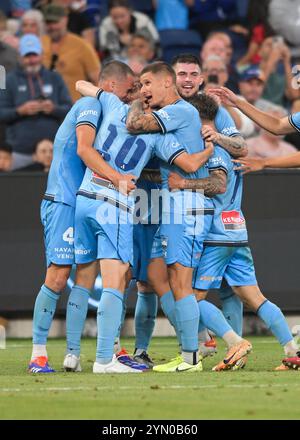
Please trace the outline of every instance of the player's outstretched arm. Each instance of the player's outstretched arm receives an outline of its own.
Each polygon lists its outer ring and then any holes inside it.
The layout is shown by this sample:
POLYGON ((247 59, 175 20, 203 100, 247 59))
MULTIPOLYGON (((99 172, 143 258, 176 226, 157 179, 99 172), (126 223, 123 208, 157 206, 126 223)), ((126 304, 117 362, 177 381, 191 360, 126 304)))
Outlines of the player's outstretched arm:
POLYGON ((200 168, 205 165, 211 155, 213 154, 214 150, 213 143, 211 142, 205 141, 206 148, 202 151, 198 153, 190 154, 183 152, 172 162, 177 166, 187 173, 191 173, 195 172, 200 168))
POLYGON ((210 177, 201 179, 186 179, 176 173, 170 173, 169 178, 169 187, 171 190, 182 189, 192 189, 203 190, 205 196, 212 197, 218 194, 222 194, 226 192, 227 186, 227 177, 226 173, 222 170, 215 170, 210 172, 210 177))
POLYGON ((240 98, 234 93, 226 87, 221 87, 219 88, 211 89, 210 93, 217 95, 221 100, 224 105, 236 107, 257 124, 263 128, 274 134, 278 135, 289 134, 297 130, 290 124, 288 117, 280 118, 271 115, 258 109, 245 100, 240 98))
POLYGON ((83 96, 97 97, 97 94, 99 90, 99 87, 94 86, 93 84, 87 81, 81 80, 80 80, 76 82, 75 89, 83 96))
POLYGON ((121 174, 112 168, 93 147, 93 143, 95 138, 95 129, 87 125, 81 125, 76 128, 77 142, 78 142, 77 153, 89 169, 101 176, 111 181, 119 191, 126 195, 136 188, 135 182, 136 180, 136 176, 129 174, 121 174))
POLYGON ((245 139, 241 136, 227 136, 222 134, 218 132, 208 125, 203 125, 201 132, 204 139, 212 142, 219 145, 225 149, 231 156, 235 158, 247 156, 248 152, 247 145, 245 139))
POLYGON ((288 156, 275 158, 266 159, 254 158, 244 158, 236 160, 232 160, 237 164, 235 169, 240 171, 244 174, 251 172, 255 172, 260 171, 266 168, 293 168, 300 167, 300 152, 296 153, 288 156))
POLYGON ((144 106, 141 100, 135 100, 131 105, 127 118, 126 125, 129 132, 136 134, 141 133, 160 132, 161 129, 158 123, 154 117, 151 113, 144 113, 144 106))

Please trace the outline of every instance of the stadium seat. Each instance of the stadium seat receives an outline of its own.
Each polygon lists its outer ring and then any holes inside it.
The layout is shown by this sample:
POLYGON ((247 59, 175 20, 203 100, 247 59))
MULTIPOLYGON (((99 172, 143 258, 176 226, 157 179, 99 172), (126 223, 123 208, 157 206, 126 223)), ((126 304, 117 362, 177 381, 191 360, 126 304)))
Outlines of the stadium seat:
POLYGON ((130 4, 131 4, 133 10, 146 14, 151 18, 153 19, 154 13, 154 9, 151 1, 147 0, 130 0, 130 4))
POLYGON ((185 30, 173 29, 171 30, 164 30, 159 32, 160 36, 160 40, 162 51, 162 59, 166 62, 171 62, 172 58, 177 55, 181 53, 191 53, 198 56, 202 45, 202 39, 196 31, 192 30, 185 30))

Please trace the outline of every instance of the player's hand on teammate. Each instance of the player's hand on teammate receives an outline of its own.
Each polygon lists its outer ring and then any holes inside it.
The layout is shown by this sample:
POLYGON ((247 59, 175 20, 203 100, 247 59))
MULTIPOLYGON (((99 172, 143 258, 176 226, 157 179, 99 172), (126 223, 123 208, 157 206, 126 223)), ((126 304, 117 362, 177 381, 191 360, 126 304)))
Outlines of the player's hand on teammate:
POLYGON ((80 93, 83 96, 87 96, 96 97, 97 91, 98 93, 99 88, 94 85, 90 82, 82 80, 78 80, 75 85, 75 87, 76 91, 80 93))
POLYGON ((237 171, 241 171, 243 175, 252 172, 256 172, 264 169, 265 165, 265 163, 264 159, 256 158, 249 158, 245 158, 236 159, 231 161, 236 164, 235 168, 233 168, 237 171))
POLYGON ((176 173, 172 172, 170 172, 168 179, 168 181, 169 189, 172 190, 184 189, 185 181, 185 179, 176 173))
POLYGON ((219 135, 219 133, 214 130, 211 126, 207 125, 203 125, 201 132, 202 134, 203 139, 204 137, 205 142, 209 142, 218 143, 219 135))
POLYGON ((225 87, 217 87, 209 90, 209 95, 214 95, 220 98, 223 105, 228 106, 236 107, 237 103, 239 99, 237 95, 229 89, 225 87))
POLYGON ((130 192, 136 189, 136 183, 137 177, 131 174, 121 174, 112 182, 115 186, 122 194, 126 195, 130 194, 130 192))
POLYGON ((214 143, 212 141, 205 139, 204 138, 205 149, 209 156, 210 157, 214 152, 214 143))

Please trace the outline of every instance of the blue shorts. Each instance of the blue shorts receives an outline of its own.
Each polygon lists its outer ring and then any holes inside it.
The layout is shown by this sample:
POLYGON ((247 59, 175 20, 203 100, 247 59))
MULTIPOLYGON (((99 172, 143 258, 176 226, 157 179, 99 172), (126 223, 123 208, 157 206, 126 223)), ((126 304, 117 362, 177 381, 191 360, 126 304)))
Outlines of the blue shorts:
POLYGON ((213 216, 213 212, 206 215, 200 214, 193 215, 188 213, 184 217, 184 221, 180 224, 168 224, 162 223, 159 230, 159 234, 156 234, 153 245, 151 254, 151 258, 158 258, 163 256, 167 265, 178 263, 186 267, 194 268, 198 266, 203 249, 203 243, 211 227, 213 216))
POLYGON ((133 271, 133 277, 138 281, 147 282, 148 277, 147 274, 147 269, 150 261, 152 248, 155 234, 157 233, 159 226, 158 224, 146 224, 138 223, 133 226, 133 252, 134 256, 133 271))
POLYGON ((133 232, 132 209, 130 212, 105 201, 92 199, 79 195, 77 198, 75 216, 75 260, 76 264, 85 264, 100 259, 116 259, 132 265, 133 259, 133 232))
POLYGON ((219 289, 224 277, 229 286, 244 286, 257 285, 257 283, 252 255, 249 247, 205 246, 201 259, 197 268, 194 272, 193 287, 200 290, 219 289))
POLYGON ((47 267, 52 263, 59 265, 72 265, 74 262, 74 223, 75 209, 72 207, 63 203, 46 200, 43 200, 41 204, 40 214, 42 223, 44 228, 44 239, 46 255, 47 267))

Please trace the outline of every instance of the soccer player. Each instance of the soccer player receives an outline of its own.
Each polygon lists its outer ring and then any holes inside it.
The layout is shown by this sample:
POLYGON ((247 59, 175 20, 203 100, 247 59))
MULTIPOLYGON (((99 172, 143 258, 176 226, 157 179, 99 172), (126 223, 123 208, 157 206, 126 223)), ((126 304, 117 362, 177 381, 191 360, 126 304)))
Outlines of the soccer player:
MULTIPOLYGON (((82 184, 78 192, 75 219, 75 247, 76 263, 89 265, 96 259, 100 259, 100 266, 103 283, 103 290, 98 308, 97 319, 98 335, 96 360, 93 367, 93 373, 136 373, 144 370, 143 365, 139 371, 119 362, 113 351, 114 341, 120 325, 123 306, 123 295, 126 284, 126 275, 132 262, 133 242, 132 227, 134 203, 133 195, 126 196, 118 192, 112 183, 87 168, 82 184)), ((205 164, 214 149, 211 143, 203 150, 201 137, 195 153, 189 154, 171 134, 167 136, 155 135, 130 135, 125 125, 128 118, 128 107, 114 96, 101 91, 98 95, 102 111, 103 119, 94 144, 96 151, 100 152, 104 159, 114 169, 123 174, 132 173, 137 179, 143 168, 154 153, 161 159, 177 165, 187 173, 194 173, 205 164)), ((190 112, 190 121, 199 120, 198 116, 193 107, 187 104, 190 112)))
MULTIPOLYGON (((225 193, 215 196, 215 212, 211 230, 206 238, 204 251, 194 275, 194 286, 199 303, 200 312, 206 326, 225 338, 229 348, 224 360, 214 367, 215 372, 235 368, 237 364, 237 358, 243 359, 252 347, 243 346, 244 355, 240 356, 235 340, 237 335, 232 335, 218 316, 213 305, 203 301, 209 289, 218 289, 224 276, 233 290, 264 322, 284 348, 285 354, 292 357, 296 355, 298 348, 294 341, 285 319, 280 309, 264 297, 257 284, 252 256, 248 243, 246 224, 241 210, 242 190, 242 178, 239 171, 235 171, 230 155, 223 149, 216 147, 214 156, 209 159, 209 166, 210 172, 220 172, 220 179, 227 178, 227 189, 225 193)), ((178 176, 174 175, 169 180, 170 188, 185 189, 183 188, 209 190, 215 183, 202 180, 184 180, 178 176)), ((217 108, 212 98, 202 96, 193 101, 197 107, 202 118, 206 116, 212 125, 217 108)), ((289 368, 282 364, 275 370, 284 370, 289 368)))
MULTIPOLYGON (((144 114, 141 103, 133 103, 127 122, 128 129, 133 132, 152 131, 160 131, 164 132, 173 130, 180 139, 191 144, 193 136, 199 136, 199 127, 191 127, 188 118, 188 114, 182 110, 184 100, 179 100, 178 93, 167 84, 160 71, 167 66, 163 63, 155 63, 145 68, 141 73, 140 78, 142 85, 142 93, 146 101, 152 109, 161 108, 159 111, 154 111, 150 114, 144 114), (161 102, 165 102, 169 105, 163 107, 161 102)), ((188 321, 194 325, 192 331, 194 332, 196 327, 197 315, 196 306, 193 295, 186 294, 191 288, 190 280, 191 282, 192 267, 195 261, 185 261, 183 265, 178 261, 170 262, 174 256, 173 254, 169 260, 169 278, 171 282, 173 291, 178 288, 177 293, 174 293, 177 298, 176 304, 178 309, 177 312, 178 319, 183 322, 184 332, 187 337, 183 343, 187 347, 186 354, 183 346, 183 358, 185 362, 179 368, 190 368, 191 361, 193 365, 199 364, 198 367, 193 367, 193 371, 197 371, 197 368, 201 369, 200 362, 197 362, 198 358, 198 339, 193 332, 193 339, 187 336, 190 332, 186 323, 188 321), (186 312, 187 319, 180 313, 183 309, 187 303, 186 312), (185 284, 180 283, 185 279, 185 284)), ((176 247, 174 229, 171 233, 171 228, 162 226, 161 231, 162 235, 167 233, 168 249, 171 249, 170 243, 175 245, 172 249, 174 252, 176 247)), ((158 258, 151 262, 150 269, 152 272, 161 273, 160 268, 163 262, 158 258), (157 271, 153 269, 157 266, 157 271)), ((163 295, 164 299, 162 303, 173 303, 173 294, 170 290, 163 295)), ((227 133, 232 135, 237 134, 233 122, 230 129, 227 133)), ((167 312, 167 307, 163 307, 164 311, 167 312)), ((224 109, 220 109, 220 116, 221 114, 224 109)), ((153 288, 157 290, 158 286, 153 288)))
MULTIPOLYGON (((224 108, 218 112, 215 121, 216 131, 209 125, 203 123, 202 135, 206 138, 226 149, 233 157, 242 157, 247 155, 247 147, 244 138, 238 133, 232 130, 234 124, 227 110, 224 108), (220 127, 220 118, 222 114, 224 116, 226 123, 220 127)), ((203 84, 204 80, 199 59, 195 56, 191 54, 181 54, 172 59, 172 67, 175 69, 177 90, 182 98, 188 100, 198 95, 199 89, 203 84)), ((223 313, 229 323, 240 336, 242 335, 243 313, 243 304, 230 288, 221 288, 219 294, 221 301, 223 313)), ((213 354, 215 350, 215 342, 203 328, 199 335, 203 354, 213 354)))
MULTIPOLYGON (((99 102, 93 98, 83 98, 76 102, 61 125, 56 135, 54 143, 54 155, 49 174, 46 192, 41 207, 41 217, 44 229, 47 264, 47 270, 45 280, 36 299, 33 320, 33 344, 32 355, 29 367, 29 372, 38 373, 51 373, 55 371, 49 366, 46 345, 48 334, 54 315, 57 302, 66 285, 74 259, 74 215, 76 194, 84 175, 86 165, 99 173, 103 174, 113 182, 117 188, 125 181, 128 192, 135 187, 131 176, 124 176, 111 168, 92 147, 99 121, 101 108, 99 102)), ((83 265, 77 268, 75 284, 70 294, 67 309, 67 349, 68 353, 64 363, 65 369, 80 370, 79 360, 77 353, 79 349, 80 337, 87 309, 88 295, 93 286, 98 268, 96 264, 87 267, 83 265)), ((131 93, 134 82, 134 75, 129 67, 120 62, 113 62, 103 68, 100 78, 100 85, 108 90, 117 93, 122 99, 126 99, 127 95, 131 93)))

